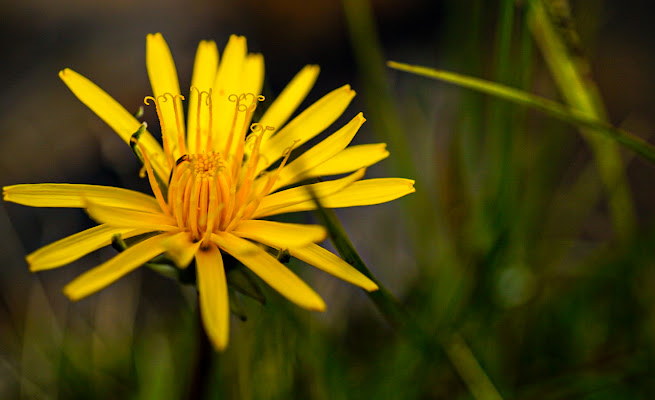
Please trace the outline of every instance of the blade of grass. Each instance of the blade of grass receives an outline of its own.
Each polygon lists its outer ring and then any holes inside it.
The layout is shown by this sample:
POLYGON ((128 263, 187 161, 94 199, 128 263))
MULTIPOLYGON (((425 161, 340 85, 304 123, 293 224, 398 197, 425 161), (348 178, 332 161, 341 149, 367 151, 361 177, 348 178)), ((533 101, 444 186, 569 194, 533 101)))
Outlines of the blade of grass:
MULTIPOLYGON (((495 200, 499 214, 504 216, 516 208, 510 203, 515 197, 512 193, 512 174, 514 170, 513 165, 513 152, 514 140, 513 130, 511 126, 514 120, 510 115, 512 105, 495 100, 491 105, 489 120, 490 133, 489 147, 492 152, 492 161, 488 166, 493 173, 489 185, 494 192, 495 200)), ((496 62, 496 79, 500 84, 511 84, 511 43, 514 20, 514 0, 502 0, 500 7, 500 17, 497 25, 496 62)))
MULTIPOLYGON (((591 78, 590 69, 577 44, 577 33, 573 30, 567 2, 558 1, 557 5, 551 1, 533 0, 528 2, 527 20, 536 42, 549 67, 553 77, 565 100, 569 105, 591 118, 606 122, 607 116, 597 87, 591 78)), ((600 175, 609 199, 609 204, 614 226, 619 237, 625 241, 633 234, 635 223, 634 209, 619 149, 605 138, 596 136, 586 127, 582 126, 580 130, 592 149, 600 175)))
POLYGON ((388 142, 390 151, 395 154, 394 165, 401 175, 412 176, 416 169, 410 154, 399 117, 396 112, 391 92, 386 80, 383 64, 384 58, 380 49, 371 7, 367 0, 343 0, 345 15, 348 23, 353 51, 360 72, 359 76, 363 81, 365 98, 368 106, 367 110, 374 128, 388 142))
MULTIPOLYGON (((394 156, 389 159, 401 176, 413 177, 419 181, 425 193, 436 193, 442 180, 430 179, 425 167, 418 166, 409 147, 408 134, 403 128, 385 74, 384 59, 378 37, 372 8, 368 0, 342 0, 354 54, 359 70, 359 76, 364 86, 364 93, 367 103, 366 113, 373 126, 373 131, 389 144, 389 149, 394 156)), ((416 229, 410 229, 411 241, 414 247, 421 276, 419 282, 425 282, 429 287, 424 287, 426 310, 436 324, 445 324, 447 319, 452 318, 453 309, 463 303, 462 298, 467 291, 461 289, 466 283, 454 242, 451 228, 447 223, 447 212, 443 196, 426 195, 413 197, 407 210, 416 229), (432 255, 439 254, 438 258, 432 255)), ((433 162, 446 162, 441 159, 433 162)))
POLYGON ((517 89, 496 83, 451 72, 425 67, 390 61, 386 64, 391 68, 455 84, 459 86, 482 92, 528 107, 532 108, 574 125, 589 128, 589 132, 601 134, 623 145, 638 154, 651 163, 655 164, 655 147, 634 134, 613 126, 608 123, 589 116, 585 113, 557 102, 517 89))
POLYGON ((502 400, 500 394, 482 368, 463 338, 457 332, 447 337, 443 335, 429 335, 418 322, 400 303, 373 274, 362 260, 333 210, 326 209, 321 207, 318 199, 314 198, 318 206, 317 211, 319 218, 328 231, 329 238, 343 259, 378 285, 379 290, 371 292, 365 292, 380 312, 395 329, 429 357, 438 351, 435 347, 435 339, 442 346, 453 366, 467 386, 474 397, 479 400, 502 400))

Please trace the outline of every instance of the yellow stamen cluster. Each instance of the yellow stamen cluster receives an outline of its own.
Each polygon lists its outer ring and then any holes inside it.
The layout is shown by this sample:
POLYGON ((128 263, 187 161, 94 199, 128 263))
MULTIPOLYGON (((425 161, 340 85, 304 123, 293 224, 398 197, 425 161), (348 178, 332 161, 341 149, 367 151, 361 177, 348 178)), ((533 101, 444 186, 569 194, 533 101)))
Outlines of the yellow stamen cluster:
MULTIPOLYGON (((279 174, 288 159, 290 151, 286 152, 283 160, 276 170, 257 175, 262 139, 265 133, 275 128, 249 123, 258 101, 264 100, 263 96, 255 96, 251 94, 231 95, 227 99, 235 104, 234 116, 223 148, 217 151, 211 137, 216 138, 212 123, 212 93, 191 90, 197 94, 197 115, 208 115, 203 127, 198 124, 197 132, 203 132, 203 138, 199 135, 196 139, 195 153, 182 155, 173 165, 165 197, 158 184, 147 156, 142 148, 144 162, 152 189, 164 213, 173 217, 180 228, 190 233, 196 241, 200 240, 208 244, 212 232, 229 231, 235 227, 239 221, 251 218, 264 196, 270 193, 279 174), (248 156, 244 157, 246 144, 253 147, 248 151, 248 156), (250 105, 243 104, 250 99, 250 105), (246 139, 248 128, 251 132, 246 139)), ((166 127, 163 123, 160 102, 150 97, 145 100, 153 99, 156 106, 166 147, 166 127)), ((178 142, 179 149, 186 151, 187 147, 182 130, 178 125, 177 134, 182 137, 178 142)), ((159 97, 165 102, 168 95, 173 101, 177 98, 167 94, 159 97)))

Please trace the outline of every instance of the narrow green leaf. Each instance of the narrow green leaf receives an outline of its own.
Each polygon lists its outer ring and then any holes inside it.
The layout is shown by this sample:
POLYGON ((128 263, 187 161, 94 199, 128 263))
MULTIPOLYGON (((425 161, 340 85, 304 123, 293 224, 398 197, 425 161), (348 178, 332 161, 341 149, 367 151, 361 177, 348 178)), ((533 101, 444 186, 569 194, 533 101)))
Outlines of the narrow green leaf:
POLYGON ((574 125, 584 127, 610 138, 632 150, 650 162, 655 164, 655 147, 637 136, 600 120, 587 116, 584 112, 570 108, 560 103, 514 88, 477 78, 431 68, 390 61, 386 65, 395 69, 454 84, 463 87, 488 94, 528 107, 532 108, 574 125))
POLYGON ((406 310, 387 288, 374 276, 359 255, 333 210, 322 207, 318 198, 313 196, 317 206, 318 217, 327 229, 329 238, 343 259, 378 285, 379 290, 365 293, 391 325, 429 358, 434 357, 438 351, 437 344, 441 345, 453 366, 467 385, 472 395, 479 400, 502 400, 501 396, 469 348, 460 335, 456 333, 447 338, 443 333, 436 335, 429 334, 412 314, 406 310))
MULTIPOLYGON (((548 0, 529 0, 527 4, 526 20, 536 42, 566 103, 591 118, 606 122, 607 114, 598 88, 593 80, 590 65, 586 59, 571 17, 568 2, 548 0)), ((609 201, 610 214, 619 237, 625 242, 634 234, 635 220, 633 201, 628 185, 623 161, 617 146, 606 139, 595 135, 585 127, 581 126, 580 131, 592 149, 599 174, 609 201)))

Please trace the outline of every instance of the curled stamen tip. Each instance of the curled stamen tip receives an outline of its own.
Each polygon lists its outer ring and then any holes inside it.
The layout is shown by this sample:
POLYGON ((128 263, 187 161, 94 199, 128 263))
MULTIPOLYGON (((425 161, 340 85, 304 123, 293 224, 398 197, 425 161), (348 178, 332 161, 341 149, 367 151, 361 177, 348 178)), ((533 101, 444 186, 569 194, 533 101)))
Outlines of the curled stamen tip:
POLYGON ((294 149, 296 148, 296 144, 300 142, 302 140, 298 139, 297 139, 293 141, 293 142, 289 147, 285 148, 283 152, 283 156, 285 156, 289 153, 294 149))
POLYGON ((176 99, 185 100, 185 98, 183 95, 179 94, 175 94, 175 95, 169 92, 166 92, 156 98, 163 98, 164 103, 165 102, 168 100, 167 96, 170 96, 172 100, 178 100, 176 99))

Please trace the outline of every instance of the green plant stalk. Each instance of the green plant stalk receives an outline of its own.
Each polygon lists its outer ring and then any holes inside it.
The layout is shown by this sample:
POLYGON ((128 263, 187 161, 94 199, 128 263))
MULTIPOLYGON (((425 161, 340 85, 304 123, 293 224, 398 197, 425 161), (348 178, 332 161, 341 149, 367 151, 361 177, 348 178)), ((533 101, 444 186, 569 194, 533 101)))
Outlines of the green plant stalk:
POLYGON ((317 206, 317 214, 327 230, 331 241, 343 259, 378 285, 379 290, 366 293, 380 312, 397 331, 411 341, 417 348, 426 352, 428 357, 437 353, 435 341, 441 345, 453 366, 469 389, 476 400, 502 400, 500 394, 482 368, 463 338, 457 332, 447 337, 443 335, 429 335, 419 323, 399 302, 373 274, 360 257, 349 238, 338 218, 333 210, 322 208, 316 198, 317 206))
MULTIPOLYGON (((521 220, 517 203, 517 186, 519 169, 516 162, 515 151, 516 143, 521 140, 521 120, 517 116, 517 107, 513 104, 505 102, 500 99, 490 98, 488 102, 488 116, 486 124, 486 131, 487 142, 485 146, 488 152, 489 158, 484 169, 490 173, 484 183, 488 196, 480 226, 483 229, 491 230, 490 240, 487 244, 485 252, 490 252, 490 247, 502 237, 506 235, 512 236, 516 229, 517 221, 521 220)), ((514 14, 515 5, 513 0, 501 0, 496 32, 495 71, 495 79, 498 83, 509 85, 515 83, 517 76, 512 76, 512 67, 516 65, 516 61, 512 59, 511 46, 515 19, 514 14)), ((497 257, 502 258, 513 257, 516 249, 524 241, 509 239, 507 247, 500 252, 497 257)))
MULTIPOLYGON (((514 209, 511 202, 514 198, 511 185, 513 169, 513 158, 514 136, 509 124, 513 120, 510 116, 511 109, 507 103, 493 102, 490 109, 489 125, 490 129, 490 139, 489 146, 492 151, 492 160, 490 169, 494 172, 489 186, 496 191, 495 195, 498 208, 504 214, 514 209)), ((511 84, 511 46, 512 30, 514 23, 514 0, 502 0, 497 36, 496 53, 497 58, 496 65, 496 79, 500 84, 511 84)))
MULTIPOLYGON (((527 21, 534 37, 566 102, 571 106, 590 118, 605 122, 607 121, 606 113, 597 87, 590 77, 589 67, 577 49, 577 35, 568 23, 570 19, 567 2, 558 5, 540 0, 528 1, 527 21), (556 25, 553 20, 554 12, 558 12, 556 25)), ((610 210, 617 235, 625 242, 632 236, 635 226, 634 209, 619 149, 605 138, 596 136, 587 126, 580 129, 583 136, 588 142, 594 154, 599 173, 609 199, 610 210)))
POLYGON ((624 130, 613 126, 606 122, 590 117, 585 113, 551 100, 500 84, 451 72, 434 69, 428 67, 416 66, 393 61, 389 61, 386 65, 395 69, 455 84, 460 86, 495 96, 537 110, 574 125, 588 128, 590 132, 607 137, 623 145, 638 154, 651 163, 655 164, 655 147, 639 137, 624 130))
POLYGON ((416 170, 402 127, 400 120, 396 112, 391 92, 386 80, 384 66, 384 58, 378 45, 378 41, 375 35, 376 29, 370 4, 365 0, 343 0, 344 10, 350 32, 353 51, 365 89, 364 95, 368 104, 367 112, 373 115, 371 119, 375 130, 384 136, 389 145, 390 149, 396 156, 392 162, 401 175, 410 176, 416 170))
MULTIPOLYGON (((354 55, 363 84, 368 113, 375 132, 389 145, 389 150, 395 155, 389 160, 400 176, 415 177, 420 181, 425 193, 437 192, 430 179, 422 179, 425 168, 418 168, 410 150, 407 138, 408 134, 403 128, 385 75, 384 60, 379 42, 372 8, 368 0, 342 0, 354 55)), ((407 209, 416 228, 409 231, 415 248, 425 250, 416 252, 418 256, 417 264, 421 266, 422 282, 437 282, 437 291, 429 291, 425 303, 430 305, 434 322, 440 325, 449 313, 451 306, 459 302, 463 292, 460 288, 464 279, 454 244, 449 238, 453 237, 445 221, 447 220, 445 206, 439 196, 426 196, 412 198, 412 206, 407 209), (429 256, 428 248, 440 255, 438 268, 435 258, 429 256), (438 293, 439 299, 434 298, 433 293, 438 293)))
MULTIPOLYGON (((368 0, 343 0, 344 9, 355 57, 365 89, 365 96, 374 130, 389 144, 389 148, 396 156, 392 161, 396 170, 403 176, 416 176, 420 172, 410 152, 385 74, 384 60, 376 34, 373 12, 368 0)), ((447 240, 452 236, 446 233, 447 227, 432 221, 445 221, 443 206, 438 199, 430 199, 427 195, 415 198, 416 206, 409 209, 421 233, 415 237, 416 247, 423 249, 436 248, 440 256, 440 269, 436 268, 435 260, 427 256, 427 252, 419 252, 421 258, 418 262, 423 268, 424 279, 432 280, 434 272, 438 270, 441 278, 436 282, 451 282, 437 290, 444 301, 435 302, 433 298, 426 299, 427 303, 439 305, 433 316, 437 322, 441 322, 451 306, 461 294, 457 289, 461 285, 462 275, 452 241, 447 240)), ((333 212, 328 210, 322 210, 319 203, 319 212, 330 233, 331 239, 343 258, 379 285, 379 290, 368 294, 375 305, 393 327, 410 340, 415 346, 429 354, 437 354, 439 350, 438 343, 445 347, 449 343, 441 338, 426 334, 413 317, 403 310, 398 302, 384 286, 372 275, 355 250, 333 212)), ((485 382, 489 384, 480 388, 468 387, 472 394, 481 394, 477 399, 500 399, 499 395, 482 369, 478 368, 471 375, 481 372, 482 376, 473 380, 461 378, 467 385, 485 382)), ((459 363, 451 361, 455 369, 459 373, 458 365, 479 365, 474 359, 459 363)), ((449 357, 456 353, 446 352, 449 357)), ((425 188, 427 194, 431 188, 425 188)))
POLYGON ((444 346, 444 349, 456 369, 471 391, 473 396, 477 399, 502 400, 502 398, 485 373, 475 358, 471 350, 462 337, 458 334, 452 334, 444 346))

